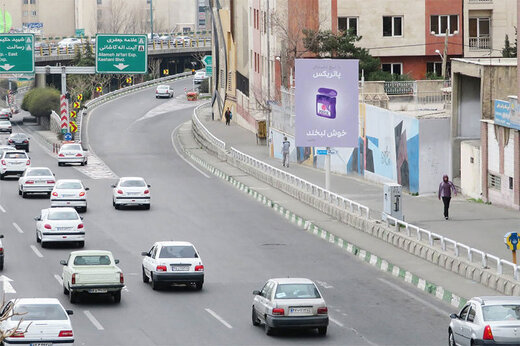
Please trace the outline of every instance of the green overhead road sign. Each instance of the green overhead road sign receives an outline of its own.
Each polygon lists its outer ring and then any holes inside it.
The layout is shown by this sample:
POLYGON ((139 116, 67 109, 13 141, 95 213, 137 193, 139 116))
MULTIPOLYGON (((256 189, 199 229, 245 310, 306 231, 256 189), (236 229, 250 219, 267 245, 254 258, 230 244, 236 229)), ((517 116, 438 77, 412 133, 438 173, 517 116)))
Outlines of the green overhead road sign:
POLYGON ((132 74, 147 73, 147 35, 107 34, 98 34, 96 37, 96 73, 132 74))
POLYGON ((27 73, 34 74, 34 34, 0 34, 0 74, 11 73, 27 73))
POLYGON ((211 55, 207 55, 202 58, 202 61, 205 66, 205 72, 207 77, 211 77, 212 75, 212 57, 211 55))

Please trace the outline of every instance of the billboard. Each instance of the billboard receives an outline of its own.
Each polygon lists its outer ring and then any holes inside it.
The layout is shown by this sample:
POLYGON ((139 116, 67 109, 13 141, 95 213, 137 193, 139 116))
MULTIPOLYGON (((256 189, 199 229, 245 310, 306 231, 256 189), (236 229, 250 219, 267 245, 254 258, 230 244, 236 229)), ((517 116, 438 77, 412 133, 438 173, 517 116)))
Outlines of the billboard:
POLYGON ((296 146, 303 147, 357 147, 359 128, 358 105, 358 71, 359 61, 352 59, 297 59, 295 63, 295 75, 296 81, 295 100, 296 106, 295 141, 296 146))
POLYGON ((520 110, 517 104, 516 100, 513 99, 512 102, 500 100, 494 100, 494 120, 497 125, 499 125, 515 129, 520 131, 520 110))

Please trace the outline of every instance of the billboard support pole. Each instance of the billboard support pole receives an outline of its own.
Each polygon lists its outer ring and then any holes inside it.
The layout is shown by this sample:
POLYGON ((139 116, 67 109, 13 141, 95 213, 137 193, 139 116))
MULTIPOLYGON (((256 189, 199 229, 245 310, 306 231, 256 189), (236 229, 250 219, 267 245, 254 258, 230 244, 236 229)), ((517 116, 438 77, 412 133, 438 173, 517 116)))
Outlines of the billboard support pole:
POLYGON ((325 157, 325 189, 330 191, 330 181, 331 161, 331 156, 330 147, 326 147, 327 153, 325 157))

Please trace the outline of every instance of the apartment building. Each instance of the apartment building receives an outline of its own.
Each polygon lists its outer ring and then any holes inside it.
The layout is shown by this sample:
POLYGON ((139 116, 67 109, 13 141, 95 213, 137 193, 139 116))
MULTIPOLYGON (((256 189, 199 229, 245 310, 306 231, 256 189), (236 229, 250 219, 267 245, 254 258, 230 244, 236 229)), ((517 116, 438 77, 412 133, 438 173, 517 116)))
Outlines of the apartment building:
POLYGON ((354 1, 348 0, 337 0, 337 30, 352 30, 361 37, 360 46, 368 49, 372 55, 380 58, 383 70, 395 74, 407 74, 414 79, 425 79, 427 72, 442 75, 442 55, 444 51, 446 32, 448 32, 448 45, 447 54, 449 58, 462 56, 463 52, 462 44, 463 38, 463 0, 413 0, 395 1, 365 0, 354 1))
POLYGON ((464 26, 465 30, 464 41, 464 57, 498 57, 502 56, 502 51, 507 34, 512 44, 515 39, 515 28, 517 25, 517 13, 516 8, 517 4, 517 0, 464 0, 464 26))

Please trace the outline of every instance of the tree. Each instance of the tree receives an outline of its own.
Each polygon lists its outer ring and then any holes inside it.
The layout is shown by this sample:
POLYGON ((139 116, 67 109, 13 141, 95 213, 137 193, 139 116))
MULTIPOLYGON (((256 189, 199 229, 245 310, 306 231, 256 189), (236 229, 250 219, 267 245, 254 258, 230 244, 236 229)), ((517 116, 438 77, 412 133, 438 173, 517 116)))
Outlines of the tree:
POLYGON ((505 45, 503 49, 502 48, 502 53, 503 57, 508 58, 513 58, 517 57, 517 29, 515 26, 515 42, 513 46, 511 46, 509 38, 507 34, 506 33, 505 40, 505 45))
POLYGON ((30 112, 32 116, 39 117, 49 116, 53 110, 59 113, 60 105, 60 92, 56 89, 47 87, 45 88, 37 88, 30 91, 25 97, 31 93, 30 102, 26 103, 26 109, 30 112))
MULTIPOLYGON (((19 329, 23 321, 25 321, 21 317, 16 325, 16 326, 10 329, 4 330, 0 330, 0 342, 3 342, 8 337, 13 336, 17 332, 26 333, 32 322, 31 322, 22 330, 19 329)), ((14 308, 16 301, 11 304, 7 305, 6 309, 0 317, 0 323, 14 316, 22 316, 26 314, 26 312, 22 313, 14 312, 14 308)), ((2 306, 6 306, 5 294, 2 300, 2 306)))
POLYGON ((365 80, 395 80, 401 78, 386 72, 382 71, 380 67, 381 63, 379 59, 371 56, 367 49, 356 46, 356 43, 362 39, 362 36, 355 35, 352 30, 342 31, 336 34, 331 31, 317 31, 308 29, 304 29, 304 37, 303 42, 305 47, 310 51, 320 56, 341 59, 359 59, 360 76, 362 70, 364 70, 365 80))

